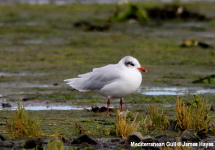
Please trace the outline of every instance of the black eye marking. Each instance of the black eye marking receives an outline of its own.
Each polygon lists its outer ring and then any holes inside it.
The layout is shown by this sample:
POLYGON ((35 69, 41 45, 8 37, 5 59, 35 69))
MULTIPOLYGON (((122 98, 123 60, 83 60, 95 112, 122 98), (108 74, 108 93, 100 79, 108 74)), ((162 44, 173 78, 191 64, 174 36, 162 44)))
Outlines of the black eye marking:
POLYGON ((130 65, 133 66, 135 65, 131 62, 129 61, 124 63, 126 64, 124 65, 128 66, 130 65))

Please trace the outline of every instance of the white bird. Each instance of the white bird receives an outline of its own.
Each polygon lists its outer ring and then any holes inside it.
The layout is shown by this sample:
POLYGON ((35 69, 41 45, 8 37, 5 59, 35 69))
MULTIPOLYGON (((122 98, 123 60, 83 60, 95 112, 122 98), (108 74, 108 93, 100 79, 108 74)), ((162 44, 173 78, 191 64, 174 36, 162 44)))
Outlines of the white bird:
POLYGON ((123 100, 122 98, 134 92, 141 84, 142 80, 142 76, 140 72, 141 71, 147 72, 147 70, 141 66, 136 58, 129 56, 125 56, 125 57, 121 59, 118 63, 119 64, 110 64, 106 66, 98 68, 94 68, 93 71, 85 74, 78 75, 79 78, 66 79, 65 81, 73 88, 82 92, 89 91, 94 91, 99 94, 104 96, 108 99, 107 102, 107 116, 109 116, 109 109, 110 99, 113 98, 119 98, 120 100, 121 110, 123 110, 122 103, 123 105, 123 100))

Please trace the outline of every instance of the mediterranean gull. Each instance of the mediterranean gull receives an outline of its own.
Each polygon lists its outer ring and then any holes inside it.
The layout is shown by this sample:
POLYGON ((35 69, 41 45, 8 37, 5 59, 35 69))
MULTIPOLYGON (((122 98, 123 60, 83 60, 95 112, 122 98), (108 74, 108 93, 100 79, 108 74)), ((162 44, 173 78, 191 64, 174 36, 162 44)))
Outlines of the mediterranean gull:
POLYGON ((110 99, 113 98, 113 99, 118 98, 120 99, 121 110, 123 110, 123 100, 122 98, 128 95, 133 93, 141 84, 142 80, 142 76, 140 72, 140 71, 147 72, 147 70, 140 65, 137 59, 131 56, 126 56, 120 60, 117 64, 110 64, 106 66, 98 68, 94 68, 93 71, 85 74, 78 75, 79 78, 66 79, 65 81, 73 88, 82 92, 90 91, 94 91, 99 94, 107 98, 107 116, 109 116, 109 109, 110 99))

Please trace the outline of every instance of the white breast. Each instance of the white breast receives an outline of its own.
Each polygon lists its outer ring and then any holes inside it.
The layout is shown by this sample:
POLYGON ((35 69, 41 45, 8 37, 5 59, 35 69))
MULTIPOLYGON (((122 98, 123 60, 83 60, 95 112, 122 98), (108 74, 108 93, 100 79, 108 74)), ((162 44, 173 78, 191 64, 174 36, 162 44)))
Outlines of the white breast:
POLYGON ((120 78, 116 79, 115 82, 113 82, 105 86, 101 89, 97 91, 96 92, 106 97, 111 98, 121 98, 126 96, 134 92, 141 84, 142 80, 142 76, 140 72, 135 68, 130 68, 132 69, 127 69, 126 71, 122 71, 122 75, 121 73, 120 78))

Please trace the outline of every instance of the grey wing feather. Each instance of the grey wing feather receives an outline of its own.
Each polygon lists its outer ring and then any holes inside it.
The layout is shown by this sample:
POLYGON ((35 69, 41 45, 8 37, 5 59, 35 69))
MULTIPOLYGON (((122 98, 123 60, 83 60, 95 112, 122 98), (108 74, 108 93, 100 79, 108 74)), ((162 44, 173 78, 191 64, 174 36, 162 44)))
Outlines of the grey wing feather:
POLYGON ((118 78, 120 77, 120 74, 119 74, 117 69, 116 69, 115 65, 107 65, 107 66, 99 68, 96 68, 92 70, 94 71, 84 74, 82 74, 78 76, 80 78, 76 78, 64 80, 64 81, 69 82, 66 84, 68 84, 74 88, 80 91, 81 91, 98 90, 102 89, 104 86, 113 82, 118 78))

